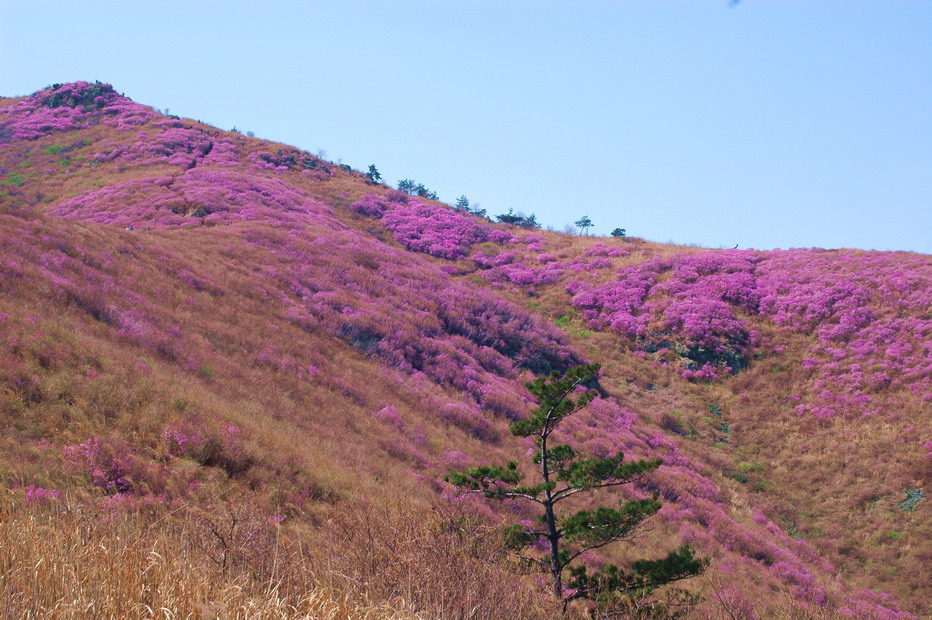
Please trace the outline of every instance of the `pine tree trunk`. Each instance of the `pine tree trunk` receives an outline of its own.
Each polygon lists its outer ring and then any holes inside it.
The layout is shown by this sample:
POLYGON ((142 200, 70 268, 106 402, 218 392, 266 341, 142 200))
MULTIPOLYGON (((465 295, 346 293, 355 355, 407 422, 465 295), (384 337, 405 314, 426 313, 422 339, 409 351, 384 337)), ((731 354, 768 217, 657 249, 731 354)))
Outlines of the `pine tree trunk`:
MULTIPOLYGON (((551 569, 553 593, 557 600, 562 600, 562 584, 561 579, 562 567, 559 556, 559 543, 560 535, 557 528, 557 522, 554 511, 551 491, 548 487, 545 491, 545 499, 544 504, 548 533, 547 537, 550 543, 551 569)), ((545 484, 550 484, 550 479, 548 444, 549 432, 545 429, 541 436, 541 473, 545 484)))
POLYGON ((553 510, 553 506, 548 502, 545 506, 545 511, 548 530, 548 537, 550 544, 550 555, 553 593, 558 600, 562 600, 562 582, 561 578, 562 568, 559 557, 559 535, 557 531, 556 522, 553 510))

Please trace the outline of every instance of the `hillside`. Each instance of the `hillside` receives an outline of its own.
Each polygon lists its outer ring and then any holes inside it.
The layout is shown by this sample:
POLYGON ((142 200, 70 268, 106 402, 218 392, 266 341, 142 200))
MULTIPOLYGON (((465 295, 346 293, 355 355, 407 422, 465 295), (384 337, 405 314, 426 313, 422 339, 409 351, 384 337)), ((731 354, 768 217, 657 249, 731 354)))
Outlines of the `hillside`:
POLYGON ((363 174, 291 147, 160 114, 100 84, 76 82, 0 102, 0 426, 0 602, 3 616, 66 615, 93 608, 98 614, 141 615, 160 608, 197 616, 545 617, 558 613, 535 572, 500 550, 500 527, 533 516, 524 506, 465 497, 442 479, 452 468, 524 459, 529 447, 507 430, 534 405, 524 382, 587 361, 603 363, 599 398, 565 424, 564 439, 586 453, 664 459, 656 474, 621 492, 636 499, 658 493, 664 506, 635 544, 606 547, 590 564, 653 557, 686 541, 712 565, 681 587, 702 598, 687 614, 707 618, 802 617, 908 618, 930 614, 932 428, 932 256, 845 250, 708 250, 627 239, 580 237, 495 224, 369 181, 363 174))

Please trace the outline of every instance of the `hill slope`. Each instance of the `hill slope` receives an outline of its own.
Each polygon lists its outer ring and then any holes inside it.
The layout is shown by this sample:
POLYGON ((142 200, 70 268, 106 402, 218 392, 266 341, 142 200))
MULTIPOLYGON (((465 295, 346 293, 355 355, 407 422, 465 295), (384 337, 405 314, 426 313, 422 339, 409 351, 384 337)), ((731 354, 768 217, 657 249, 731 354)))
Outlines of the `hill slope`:
MULTIPOLYGON (((608 550, 591 562, 649 557, 686 541, 713 562, 708 572, 686 586, 705 600, 689 613, 712 618, 837 613, 866 618, 928 613, 931 524, 925 499, 932 467, 932 258, 923 255, 846 250, 722 251, 654 244, 637 239, 594 239, 496 225, 370 182, 359 173, 298 150, 160 114, 101 85, 79 82, 0 102, 0 417, 0 479, 6 492, 1 535, 82 541, 82 529, 103 518, 102 536, 112 541, 136 527, 147 534, 124 552, 144 559, 156 551, 206 580, 168 598, 139 601, 206 615, 205 609, 309 615, 312 591, 377 615, 415 613, 486 616, 544 616, 553 612, 543 587, 497 548, 495 526, 534 516, 520 506, 492 506, 460 496, 441 480, 450 468, 524 458, 527 447, 506 430, 533 405, 523 382, 586 360, 603 362, 600 398, 566 424, 565 440, 590 453, 663 458, 659 472, 627 493, 636 498, 658 492, 665 505, 637 546, 608 550), (387 569, 396 555, 408 563, 406 572, 387 569)), ((106 605, 95 585, 37 575, 0 582, 8 615, 53 609, 69 591, 106 605)), ((22 553, 0 559, 8 575, 26 570, 22 553)), ((56 556, 90 547, 63 542, 56 556)))

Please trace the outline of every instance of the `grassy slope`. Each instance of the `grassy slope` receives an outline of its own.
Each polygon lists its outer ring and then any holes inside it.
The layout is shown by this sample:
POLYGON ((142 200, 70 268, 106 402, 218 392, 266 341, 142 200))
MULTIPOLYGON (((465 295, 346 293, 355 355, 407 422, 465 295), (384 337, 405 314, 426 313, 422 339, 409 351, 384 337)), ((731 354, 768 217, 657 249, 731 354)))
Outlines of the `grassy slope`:
MULTIPOLYGON (((495 554, 488 537, 475 539, 474 552, 438 560, 444 538, 471 535, 449 524, 477 518, 491 525, 507 513, 444 498, 451 492, 439 481, 448 467, 503 460, 524 450, 506 431, 508 419, 528 410, 521 382, 535 370, 585 357, 605 363, 604 390, 615 398, 581 419, 571 438, 591 449, 622 447, 636 455, 662 454, 672 465, 652 485, 669 503, 640 548, 671 546, 686 538, 715 560, 709 574, 689 585, 708 599, 697 613, 725 616, 756 607, 764 615, 841 607, 868 617, 896 604, 852 589, 865 587, 892 592, 897 602, 918 612, 927 600, 929 523, 923 501, 912 512, 900 509, 904 492, 929 481, 927 403, 906 384, 879 386, 871 394, 888 400, 885 412, 866 418, 841 411, 828 419, 796 414, 789 395, 815 393, 813 371, 802 363, 818 345, 815 334, 778 328, 769 316, 748 312, 740 317, 764 336, 747 369, 711 382, 681 379, 676 351, 635 354, 633 343, 597 322, 590 325, 564 288, 575 279, 594 285, 614 279, 618 269, 698 250, 631 241, 597 247, 599 241, 549 233, 508 235, 466 247, 462 255, 516 253, 497 266, 406 251, 382 222, 351 207, 368 194, 386 195, 359 175, 312 158, 312 167, 287 161, 291 149, 185 121, 171 121, 132 103, 113 113, 91 110, 76 123, 3 145, 0 283, 0 422, 7 430, 0 445, 7 528, 53 528, 67 542, 97 510, 114 529, 155 523, 151 549, 174 549, 182 565, 198 554, 184 552, 196 540, 210 585, 200 585, 201 599, 165 598, 164 605, 268 605, 281 569, 250 563, 270 553, 305 576, 280 587, 294 610, 319 591, 353 599, 348 605, 391 605, 401 613, 470 608, 483 590, 523 593, 508 600, 510 615, 546 614, 546 599, 520 568, 495 554), (413 569, 405 576, 384 569, 400 544, 413 569), (229 601, 230 587, 248 581, 249 602, 229 601), (387 548, 372 544, 372 522, 387 548), (64 497, 43 496, 35 487, 64 492, 64 497), (539 278, 549 260, 562 268, 539 278), (237 548, 225 566, 223 550, 237 548), (565 337, 544 324, 556 321, 565 337)), ((930 269, 927 257, 888 255, 894 264, 921 275, 930 269)), ((40 582, 7 593, 36 606, 40 582)), ((505 597, 475 609, 493 617, 505 597)), ((7 555, 0 564, 14 571, 21 561, 7 555)), ((638 549, 621 548, 614 559, 637 556, 638 549)), ((30 100, 1 100, 1 112, 30 100)), ((100 589, 85 594, 105 607, 100 589)))

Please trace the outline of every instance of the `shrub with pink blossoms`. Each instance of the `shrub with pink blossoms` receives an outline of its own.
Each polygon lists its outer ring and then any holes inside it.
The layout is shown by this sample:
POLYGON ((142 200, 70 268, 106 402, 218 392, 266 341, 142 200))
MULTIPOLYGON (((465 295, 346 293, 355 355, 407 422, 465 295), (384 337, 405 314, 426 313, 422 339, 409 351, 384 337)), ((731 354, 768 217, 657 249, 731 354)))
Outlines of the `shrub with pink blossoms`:
POLYGON ((126 461, 128 457, 125 450, 115 450, 98 438, 91 438, 80 444, 63 447, 62 451, 66 460, 74 466, 82 473, 90 477, 91 483, 109 493, 124 493, 132 490, 132 484, 127 478, 127 470, 126 461))
POLYGON ((394 233, 395 238, 410 250, 421 252, 442 258, 455 259, 464 257, 471 245, 486 240, 490 228, 478 224, 473 217, 467 216, 447 208, 414 201, 408 204, 399 204, 383 215, 382 221, 386 228, 394 233))
POLYGON ((840 416, 867 416, 895 409, 896 395, 901 389, 914 397, 932 390, 932 321, 926 312, 932 305, 932 261, 921 255, 850 251, 789 250, 769 252, 757 267, 758 288, 761 292, 760 312, 771 317, 786 332, 814 333, 818 341, 802 365, 813 374, 804 402, 796 407, 798 413, 824 419, 840 416), (884 402, 876 402, 872 393, 880 390, 889 393, 884 402))
POLYGON ((512 242, 515 238, 510 232, 496 228, 490 231, 488 237, 488 241, 500 244, 512 242))
POLYGON ((373 417, 380 421, 388 424, 394 426, 399 429, 404 429, 405 425, 402 417, 399 413, 394 405, 388 405, 373 413, 373 417))
POLYGON ((117 94, 109 84, 78 82, 56 85, 38 92, 12 105, 0 108, 0 145, 16 140, 33 140, 56 132, 82 129, 103 123, 108 125, 129 127, 160 118, 158 114, 150 108, 136 104, 127 98, 117 94))
POLYGON ((167 487, 169 479, 168 472, 165 467, 141 455, 133 444, 119 440, 106 441, 94 436, 79 444, 62 447, 62 453, 65 459, 77 473, 87 477, 93 485, 109 495, 136 495, 140 496, 164 493, 167 487))
POLYGON ((189 458, 203 465, 221 468, 231 476, 239 475, 251 467, 252 460, 242 443, 240 427, 216 421, 207 421, 197 416, 181 420, 169 420, 162 429, 162 438, 169 453, 177 457, 189 458))
POLYGON ((474 254, 469 258, 479 267, 483 269, 482 277, 487 281, 499 283, 504 282, 519 286, 543 285, 556 283, 565 271, 562 265, 551 260, 541 261, 544 266, 530 266, 521 261, 517 261, 518 252, 510 251, 491 256, 481 251, 474 254))
POLYGON ((132 226, 173 227, 188 224, 200 223, 200 218, 212 223, 231 222, 241 220, 274 223, 306 223, 309 214, 326 210, 320 203, 305 198, 301 192, 280 180, 230 170, 193 168, 176 177, 159 177, 141 178, 91 191, 63 201, 49 210, 50 214, 74 219, 124 227, 132 226))
POLYGON ((292 149, 280 149, 275 153, 260 151, 250 152, 247 157, 253 164, 253 169, 271 171, 277 175, 289 170, 299 170, 321 180, 329 178, 335 174, 331 168, 326 165, 322 159, 313 156, 308 153, 292 149))
POLYGON ((25 489, 25 505, 46 505, 55 500, 59 499, 61 495, 60 491, 53 489, 48 489, 34 485, 28 485, 25 489))
POLYGON ((368 194, 355 202, 350 207, 351 210, 361 215, 369 217, 380 217, 390 208, 387 200, 381 196, 373 194, 368 194))
MULTIPOLYGON (((725 251, 688 253, 622 268, 614 280, 594 285, 584 281, 572 281, 566 290, 573 296, 573 304, 594 329, 610 328, 646 352, 674 351, 682 360, 680 374, 691 380, 710 380, 743 369, 761 338, 747 323, 747 314, 768 317, 785 331, 814 335, 818 341, 801 365, 814 374, 810 387, 796 407, 797 412, 826 420, 839 415, 875 415, 893 404, 875 402, 871 392, 904 390, 919 398, 932 398, 932 327, 927 311, 932 304, 932 262, 923 256, 871 252, 799 250, 763 252, 729 250, 725 251)), ((591 253, 598 255, 603 251, 596 247, 591 253)))

